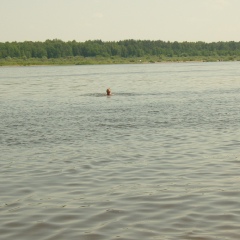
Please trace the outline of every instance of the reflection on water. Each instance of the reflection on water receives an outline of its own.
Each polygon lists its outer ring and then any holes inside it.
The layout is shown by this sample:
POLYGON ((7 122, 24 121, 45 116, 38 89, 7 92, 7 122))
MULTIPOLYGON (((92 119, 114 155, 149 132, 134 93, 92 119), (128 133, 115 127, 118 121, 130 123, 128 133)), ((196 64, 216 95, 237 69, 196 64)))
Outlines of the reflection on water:
POLYGON ((0 234, 2 239, 59 239, 207 239, 239 239, 240 205, 239 177, 240 157, 239 153, 240 137, 240 72, 239 63, 194 63, 172 64, 47 67, 4 67, 0 69, 0 193, 0 234), (104 91, 110 86, 114 95, 108 98, 104 91))

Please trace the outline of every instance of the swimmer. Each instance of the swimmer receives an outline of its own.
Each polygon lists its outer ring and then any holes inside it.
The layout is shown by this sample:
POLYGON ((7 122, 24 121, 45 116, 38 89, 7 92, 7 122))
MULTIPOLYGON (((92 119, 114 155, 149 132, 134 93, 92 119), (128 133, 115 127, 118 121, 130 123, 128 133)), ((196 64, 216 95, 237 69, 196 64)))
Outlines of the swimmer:
POLYGON ((108 96, 112 95, 111 90, 109 87, 106 91, 106 92, 108 96))

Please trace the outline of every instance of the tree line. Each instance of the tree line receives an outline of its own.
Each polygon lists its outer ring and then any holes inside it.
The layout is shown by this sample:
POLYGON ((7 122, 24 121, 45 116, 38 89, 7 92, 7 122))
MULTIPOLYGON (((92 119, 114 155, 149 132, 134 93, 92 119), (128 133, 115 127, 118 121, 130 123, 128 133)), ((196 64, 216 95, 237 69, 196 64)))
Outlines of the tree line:
POLYGON ((175 57, 214 56, 240 56, 240 42, 236 42, 232 41, 228 42, 215 42, 209 43, 198 41, 200 42, 167 42, 159 40, 158 41, 142 40, 134 40, 112 41, 106 42, 99 40, 91 40, 83 42, 70 41, 66 42, 58 39, 48 40, 44 42, 34 42, 30 41, 20 42, 10 42, 0 43, 0 59, 9 58, 21 58, 25 59, 32 58, 48 58, 46 59, 57 58, 74 57, 78 56, 85 57, 111 57, 116 56, 126 58, 132 57, 155 56, 175 57))

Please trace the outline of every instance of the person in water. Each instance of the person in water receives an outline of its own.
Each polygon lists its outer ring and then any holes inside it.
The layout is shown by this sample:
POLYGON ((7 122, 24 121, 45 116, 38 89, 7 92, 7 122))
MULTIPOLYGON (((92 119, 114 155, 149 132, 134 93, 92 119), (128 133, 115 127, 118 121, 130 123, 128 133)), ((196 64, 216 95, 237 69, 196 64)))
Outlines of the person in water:
POLYGON ((108 96, 112 95, 111 90, 109 87, 106 91, 106 92, 108 96))

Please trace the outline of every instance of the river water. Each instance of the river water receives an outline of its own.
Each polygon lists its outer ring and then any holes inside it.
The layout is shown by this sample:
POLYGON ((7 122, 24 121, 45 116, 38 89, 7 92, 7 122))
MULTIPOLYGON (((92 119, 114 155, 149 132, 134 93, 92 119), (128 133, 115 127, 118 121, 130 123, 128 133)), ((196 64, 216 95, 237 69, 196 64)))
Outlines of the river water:
POLYGON ((5 240, 64 240, 68 239, 95 240, 122 239, 126 240, 145 239, 176 240, 182 239, 201 240, 240 239, 240 62, 220 62, 218 63, 184 63, 121 65, 79 66, 5 67, 0 67, 0 237, 5 240), (108 97, 104 93, 110 86, 114 95, 108 97))

